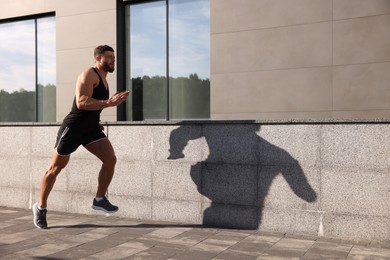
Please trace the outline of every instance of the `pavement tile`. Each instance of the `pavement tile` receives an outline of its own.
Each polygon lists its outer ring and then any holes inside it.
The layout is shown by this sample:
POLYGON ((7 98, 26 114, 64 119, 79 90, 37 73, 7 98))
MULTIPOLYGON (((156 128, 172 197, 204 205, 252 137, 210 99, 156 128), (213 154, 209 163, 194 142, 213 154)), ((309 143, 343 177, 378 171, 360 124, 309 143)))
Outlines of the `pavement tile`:
POLYGON ((85 217, 75 217, 71 218, 68 216, 64 217, 60 215, 56 215, 52 216, 48 213, 47 218, 48 224, 48 228, 51 229, 58 229, 63 230, 75 228, 83 229, 84 228, 93 228, 96 226, 93 224, 93 219, 85 217))
POLYGON ((204 236, 191 234, 189 235, 186 233, 183 234, 173 238, 166 241, 167 243, 172 244, 178 245, 184 247, 190 247, 194 246, 199 243, 206 239, 204 236))
POLYGON ((194 234, 201 235, 207 237, 209 237, 218 233, 219 231, 220 233, 220 229, 206 228, 195 228, 185 233, 190 234, 194 234))
POLYGON ((294 258, 300 259, 305 255, 306 251, 304 250, 293 249, 289 248, 285 249, 284 248, 281 248, 277 249, 267 250, 263 255, 271 258, 272 259, 275 257, 279 257, 289 259, 296 259, 294 258))
POLYGON ((287 235, 286 233, 276 232, 268 231, 261 230, 257 231, 257 234, 261 236, 266 236, 283 238, 287 235))
POLYGON ((337 243, 341 243, 342 241, 342 239, 329 237, 320 237, 316 240, 318 241, 329 242, 337 243))
POLYGON ((48 239, 42 239, 39 237, 35 237, 37 238, 24 240, 16 243, 8 244, 0 246, 0 252, 1 252, 0 256, 6 254, 2 252, 5 251, 9 252, 7 254, 15 253, 15 252, 24 250, 36 247, 44 244, 47 243, 48 239))
POLYGON ((238 252, 234 251, 227 249, 229 250, 224 251, 216 256, 217 257, 211 258, 214 260, 238 260, 236 259, 243 260, 254 260, 258 257, 256 255, 252 255, 238 252))
POLYGON ((83 259, 122 259, 131 256, 155 246, 155 244, 150 242, 146 241, 146 243, 135 240, 131 240, 124 243, 118 244, 113 242, 105 244, 99 244, 95 245, 92 241, 90 246, 85 243, 84 247, 100 247, 101 251, 82 258, 83 259))
POLYGON ((180 249, 193 246, 201 242, 216 233, 208 232, 193 232, 193 229, 184 227, 178 227, 173 229, 169 228, 165 230, 167 228, 162 228, 149 233, 137 239, 142 240, 153 241, 157 245, 165 247, 172 247, 180 249))
POLYGON ((28 230, 21 232, 19 232, 11 234, 1 234, 0 238, 0 242, 4 244, 12 244, 20 242, 28 239, 35 238, 39 233, 36 228, 28 230))
POLYGON ((198 225, 186 225, 171 223, 147 221, 142 221, 111 216, 90 216, 86 215, 56 212, 50 212, 49 218, 50 228, 42 230, 35 228, 32 222, 32 214, 30 209, 15 209, 0 207, 0 259, 89 259, 194 259, 198 260, 207 259, 237 259, 241 260, 250 259, 383 259, 390 259, 390 244, 371 241, 357 241, 302 235, 294 235, 272 232, 209 228, 198 225))
POLYGON ((120 230, 115 233, 108 236, 103 239, 106 239, 112 241, 116 241, 120 244, 125 242, 136 238, 140 236, 132 234, 134 233, 122 232, 122 230, 120 230))
POLYGON ((35 227, 32 222, 30 223, 25 223, 21 222, 21 223, 14 224, 6 227, 1 230, 1 234, 12 234, 28 230, 35 229, 35 227))
POLYGON ((300 258, 298 257, 286 256, 282 257, 284 256, 274 256, 266 255, 262 255, 258 257, 257 256, 256 260, 300 260, 300 258))
POLYGON ((260 255, 273 246, 273 243, 269 243, 261 241, 245 241, 247 240, 239 242, 228 249, 231 251, 243 254, 260 255))
MULTIPOLYGON (((0 246, 0 259, 4 259, 8 257, 10 255, 11 255, 18 251, 15 251, 11 250, 2 248, 0 246)), ((15 258, 16 257, 12 258, 15 259, 15 258)))
POLYGON ((92 228, 91 233, 95 233, 99 234, 106 235, 106 236, 114 234, 120 231, 118 230, 120 229, 110 228, 103 228, 99 227, 94 229, 93 230, 92 228))
POLYGON ((161 239, 152 239, 138 238, 137 240, 145 242, 149 242, 154 244, 154 246, 166 247, 173 248, 181 250, 185 250, 187 247, 188 246, 179 243, 179 244, 174 242, 174 241, 169 240, 165 241, 161 239))
POLYGON ((285 234, 285 238, 289 238, 305 240, 311 240, 315 241, 319 239, 318 236, 314 236, 303 234, 285 234))
POLYGON ((228 240, 223 240, 217 239, 209 238, 192 247, 191 248, 191 249, 196 250, 210 251, 221 252, 232 246, 238 242, 234 241, 228 240))
POLYGON ((255 241, 259 242, 275 244, 276 243, 282 239, 284 238, 282 237, 275 236, 271 236, 261 235, 254 234, 245 238, 245 241, 255 241))
POLYGON ((123 259, 127 257, 131 256, 144 250, 135 248, 125 247, 113 247, 115 248, 110 248, 102 251, 98 253, 82 258, 80 259, 84 260, 101 259, 123 259))
POLYGON ((356 245, 358 246, 353 246, 352 250, 351 250, 347 259, 390 259, 390 249, 379 248, 375 248, 356 245))
POLYGON ((173 256, 167 259, 172 260, 207 260, 211 259, 219 254, 219 252, 206 251, 200 250, 194 250, 190 249, 192 250, 188 250, 178 253, 177 253, 173 256))
POLYGON ((97 233, 95 229, 92 229, 92 230, 76 235, 77 238, 81 239, 81 241, 86 242, 94 241, 105 237, 109 235, 107 234, 101 233, 97 233))
POLYGON ((6 257, 8 258, 17 259, 16 257, 10 257, 13 255, 19 252, 20 251, 26 250, 32 248, 36 248, 34 247, 42 245, 41 243, 37 243, 33 245, 30 243, 26 246, 25 246, 17 248, 6 248, 0 247, 0 259, 2 259, 6 257))
POLYGON ((120 227, 119 230, 120 233, 130 235, 136 237, 142 237, 156 230, 156 228, 135 227, 127 227, 123 226, 125 227, 120 227))
POLYGON ((103 250, 97 247, 88 247, 88 245, 86 245, 80 244, 82 245, 75 246, 58 252, 53 254, 47 255, 46 254, 47 259, 77 259, 85 257, 91 255, 95 254, 103 250))
POLYGON ((248 233, 239 232, 225 231, 221 231, 210 237, 211 238, 225 240, 229 240, 238 242, 250 236, 250 234, 248 233))
POLYGON ((3 214, 17 214, 19 212, 21 211, 9 209, 4 208, 0 208, 0 213, 3 214))
POLYGON ((144 250, 154 247, 156 244, 152 242, 148 241, 144 241, 137 239, 133 240, 131 240, 126 242, 119 245, 117 246, 120 247, 133 248, 137 249, 144 250))
POLYGON ((76 236, 80 234, 82 234, 89 231, 93 230, 93 228, 79 227, 69 227, 67 228, 63 228, 57 231, 58 234, 61 235, 69 235, 76 236))
POLYGON ((76 236, 68 235, 58 235, 52 240, 56 242, 56 243, 73 244, 80 245, 86 242, 85 241, 85 240, 76 236))
MULTIPOLYGON (((10 226, 15 225, 11 223, 1 222, 0 224, 0 231, 2 231, 1 229, 3 229, 10 226)), ((2 221, 1 218, 0 221, 2 221)), ((0 232, 2 233, 4 232, 0 232)))
POLYGON ((85 248, 89 248, 93 249, 94 248, 98 248, 102 250, 107 250, 107 249, 115 247, 121 244, 122 241, 116 241, 104 239, 100 239, 96 240, 93 240, 89 242, 81 244, 85 248))
POLYGON ((17 210, 19 209, 11 210, 6 209, 2 208, 4 209, 0 215, 1 215, 1 220, 3 221, 5 219, 10 222, 19 222, 23 220, 18 220, 19 217, 22 217, 26 215, 24 211, 23 212, 19 211, 17 210))
POLYGON ((140 259, 157 259, 155 260, 162 259, 167 259, 177 254, 178 253, 184 251, 176 248, 172 248, 157 246, 153 246, 155 247, 150 248, 131 256, 124 258, 125 259, 135 259, 133 260, 140 259))
POLYGON ((353 245, 341 244, 340 244, 329 242, 318 241, 309 249, 302 259, 319 259, 324 258, 345 259, 348 255, 351 250, 352 246, 353 245))
POLYGON ((302 250, 307 250, 316 242, 314 241, 306 240, 287 238, 283 238, 285 239, 282 239, 273 245, 272 249, 285 248, 295 249, 302 250))
POLYGON ((189 228, 171 228, 167 227, 169 228, 161 228, 147 234, 143 236, 144 238, 157 239, 169 239, 177 236, 191 229, 189 228))
POLYGON ((72 234, 67 234, 57 233, 56 240, 63 242, 70 242, 74 243, 83 244, 103 238, 107 236, 106 234, 100 234, 89 231, 87 232, 81 233, 76 235, 72 234))
POLYGON ((390 240, 388 243, 384 243, 374 242, 370 243, 369 247, 379 248, 390 249, 390 240))
POLYGON ((39 257, 43 257, 72 247, 71 245, 59 244, 44 244, 42 245, 27 249, 19 251, 16 253, 12 255, 10 255, 10 257, 14 257, 14 259, 18 259, 22 257, 32 257, 36 258, 39 257))
POLYGON ((307 250, 313 245, 315 241, 306 240, 289 238, 283 238, 272 246, 269 250, 265 250, 267 251, 262 255, 281 257, 284 257, 299 258, 303 257, 307 250))
POLYGON ((306 260, 324 260, 322 259, 336 260, 347 259, 344 257, 326 256, 319 254, 307 253, 301 258, 299 259, 306 260))

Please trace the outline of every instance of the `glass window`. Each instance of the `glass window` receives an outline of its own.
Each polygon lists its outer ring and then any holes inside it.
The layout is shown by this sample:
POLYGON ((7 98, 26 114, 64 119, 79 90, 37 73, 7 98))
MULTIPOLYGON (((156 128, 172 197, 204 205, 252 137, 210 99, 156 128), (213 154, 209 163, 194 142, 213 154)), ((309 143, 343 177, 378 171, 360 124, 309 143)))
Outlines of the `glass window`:
POLYGON ((129 75, 125 78, 130 79, 127 89, 132 89, 132 98, 131 102, 127 102, 127 110, 128 120, 133 120, 138 121, 148 119, 166 119, 167 96, 166 91, 167 86, 166 81, 166 20, 166 12, 165 1, 158 1, 144 4, 134 5, 127 9, 127 16, 130 21, 130 28, 126 31, 131 33, 127 37, 127 50, 130 50, 129 61, 130 66, 129 75))
POLYGON ((127 81, 126 88, 132 90, 132 100, 126 101, 126 120, 171 119, 209 119, 210 113, 210 0, 162 0, 138 4, 128 5, 126 9, 126 30, 127 70, 126 75, 127 81))
POLYGON ((56 121, 56 88, 55 84, 56 80, 56 62, 55 21, 55 17, 49 17, 37 19, 37 81, 37 94, 38 92, 37 107, 38 111, 37 115, 40 122, 45 122, 56 121))
POLYGON ((54 16, 49 18, 37 18, 20 21, 0 23, 0 36, 2 40, 0 43, 0 62, 4 65, 0 73, 0 121, 5 122, 24 122, 47 121, 55 121, 55 23, 54 16))
POLYGON ((0 63, 3 64, 0 74, 0 121, 11 122, 19 121, 23 122, 28 121, 35 121, 36 108, 35 103, 36 98, 35 93, 35 20, 28 20, 1 24, 0 25, 0 33, 1 37, 0 46, 0 63))
POLYGON ((198 0, 194 1, 182 0, 171 0, 169 7, 169 60, 170 114, 170 119, 205 119, 210 117, 210 22, 210 18, 209 0, 198 0))

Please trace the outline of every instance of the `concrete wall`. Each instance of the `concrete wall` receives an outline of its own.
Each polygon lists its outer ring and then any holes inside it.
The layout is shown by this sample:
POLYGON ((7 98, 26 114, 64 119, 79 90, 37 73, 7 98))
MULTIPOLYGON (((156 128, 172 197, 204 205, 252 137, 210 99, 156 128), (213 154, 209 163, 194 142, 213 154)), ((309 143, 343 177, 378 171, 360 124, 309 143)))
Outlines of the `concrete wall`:
MULTIPOLYGON (((170 122, 155 124, 106 124, 106 131, 116 151, 118 161, 114 178, 109 190, 109 199, 120 207, 117 216, 160 221, 171 221, 189 224, 202 224, 223 227, 256 229, 300 234, 321 235, 340 238, 390 241, 390 122, 360 124, 356 123, 268 123, 211 121, 207 122, 170 122)), ((49 165, 58 126, 42 125, 24 126, 0 125, 2 139, 0 149, 0 206, 28 208, 39 198, 39 187, 41 176, 49 165)), ((49 210, 91 214, 98 214, 89 208, 95 193, 100 163, 81 146, 71 157, 70 163, 60 175, 49 198, 49 210)), ((47 219, 50 226, 50 212, 47 219)))
POLYGON ((305 118, 389 118, 390 107, 390 42, 390 0, 375 0, 371 1, 359 0, 249 0, 238 2, 234 0, 211 0, 211 115, 213 119, 272 119, 305 118))

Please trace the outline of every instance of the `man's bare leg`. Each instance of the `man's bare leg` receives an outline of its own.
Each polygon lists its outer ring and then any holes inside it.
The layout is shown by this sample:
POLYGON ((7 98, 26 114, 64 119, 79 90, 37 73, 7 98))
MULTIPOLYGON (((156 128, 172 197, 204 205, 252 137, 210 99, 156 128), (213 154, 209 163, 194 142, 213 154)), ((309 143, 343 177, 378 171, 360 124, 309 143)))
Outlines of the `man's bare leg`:
POLYGON ((41 181, 40 196, 40 203, 39 203, 41 208, 46 208, 47 206, 47 200, 50 193, 53 187, 55 182, 58 175, 61 171, 68 163, 71 155, 67 155, 63 156, 58 154, 57 151, 54 151, 51 164, 48 169, 43 176, 41 181))
POLYGON ((110 142, 107 138, 104 138, 86 146, 86 150, 87 149, 101 160, 103 164, 99 173, 98 182, 98 186, 96 194, 96 198, 94 199, 92 204, 92 208, 96 210, 101 210, 107 213, 113 213, 118 211, 118 207, 110 203, 105 196, 109 185, 111 182, 114 172, 116 161, 116 157, 112 146, 110 142))
POLYGON ((85 148, 100 159, 103 163, 101 169, 99 173, 98 182, 98 186, 96 194, 96 197, 104 197, 110 184, 113 177, 116 163, 116 158, 114 150, 110 142, 107 138, 102 139, 87 145, 85 148))
POLYGON ((33 224, 38 228, 47 228, 47 224, 46 217, 47 209, 46 211, 48 197, 53 187, 57 177, 61 170, 66 166, 69 161, 70 155, 65 156, 61 156, 55 151, 54 151, 51 164, 48 169, 43 176, 41 181, 40 198, 40 202, 34 204, 32 208, 34 217, 33 224))

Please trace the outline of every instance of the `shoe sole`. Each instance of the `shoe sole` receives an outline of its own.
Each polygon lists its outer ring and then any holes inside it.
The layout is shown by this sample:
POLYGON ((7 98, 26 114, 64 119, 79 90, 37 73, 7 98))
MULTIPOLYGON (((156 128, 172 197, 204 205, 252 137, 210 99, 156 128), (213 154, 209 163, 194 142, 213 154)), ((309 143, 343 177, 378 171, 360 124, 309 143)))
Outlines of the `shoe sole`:
POLYGON ((105 211, 103 212, 108 213, 114 213, 118 211, 119 209, 119 208, 113 211, 109 211, 107 210, 102 207, 97 206, 93 205, 90 207, 95 210, 105 211))
POLYGON ((37 228, 44 229, 48 228, 47 227, 46 225, 46 227, 42 227, 38 226, 36 222, 37 220, 36 215, 37 217, 37 207, 36 202, 33 206, 34 221, 33 219, 34 224, 37 228))

